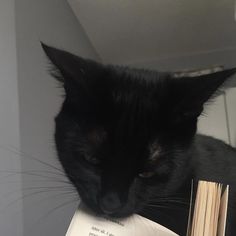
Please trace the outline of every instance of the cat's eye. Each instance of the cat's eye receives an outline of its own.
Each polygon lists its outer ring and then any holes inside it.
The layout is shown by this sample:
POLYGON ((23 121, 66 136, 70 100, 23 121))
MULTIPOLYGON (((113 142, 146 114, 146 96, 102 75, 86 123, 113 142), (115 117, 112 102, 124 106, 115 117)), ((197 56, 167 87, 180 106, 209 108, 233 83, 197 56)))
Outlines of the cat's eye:
POLYGON ((85 155, 84 158, 87 162, 94 165, 98 165, 99 163, 99 159, 93 156, 87 155, 85 155))
POLYGON ((90 141, 93 145, 98 146, 105 140, 107 134, 106 133, 104 129, 100 128, 95 128, 97 129, 90 130, 90 132, 88 132, 87 136, 89 143, 90 141))
POLYGON ((139 177, 144 178, 149 178, 155 175, 155 172, 151 171, 147 172, 149 171, 145 172, 143 172, 139 174, 139 177))

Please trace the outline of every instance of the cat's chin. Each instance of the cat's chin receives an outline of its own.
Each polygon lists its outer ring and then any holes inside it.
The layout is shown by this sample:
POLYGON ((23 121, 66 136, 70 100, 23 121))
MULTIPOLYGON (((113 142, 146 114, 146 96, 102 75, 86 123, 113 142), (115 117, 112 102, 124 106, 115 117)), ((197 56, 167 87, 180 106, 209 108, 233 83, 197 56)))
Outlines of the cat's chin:
POLYGON ((92 212, 98 216, 105 217, 121 219, 122 218, 126 218, 134 214, 135 214, 135 213, 134 209, 127 208, 123 208, 118 211, 114 213, 108 214, 109 213, 104 213, 97 205, 93 204, 89 204, 85 202, 82 202, 86 207, 87 208, 92 212))
POLYGON ((126 218, 134 214, 135 214, 135 209, 131 207, 125 206, 127 207, 122 208, 118 211, 110 214, 106 214, 102 213, 104 215, 108 217, 114 218, 118 218, 118 219, 122 218, 126 218))
POLYGON ((122 218, 126 218, 134 214, 134 212, 121 212, 123 211, 111 214, 103 214, 104 217, 108 217, 120 219, 122 218))

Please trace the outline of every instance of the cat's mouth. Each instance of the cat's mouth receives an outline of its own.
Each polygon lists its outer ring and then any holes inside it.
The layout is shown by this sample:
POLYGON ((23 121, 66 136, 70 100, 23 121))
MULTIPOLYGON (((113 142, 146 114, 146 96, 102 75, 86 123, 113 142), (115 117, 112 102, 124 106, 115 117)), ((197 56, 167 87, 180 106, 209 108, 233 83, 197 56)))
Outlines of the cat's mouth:
POLYGON ((122 210, 114 213, 108 214, 103 214, 104 217, 119 218, 117 219, 124 218, 128 217, 134 214, 134 212, 130 212, 122 211, 122 210))
POLYGON ((103 209, 99 206, 99 204, 88 202, 86 204, 86 200, 82 202, 84 205, 98 216, 104 217, 115 218, 119 219, 128 217, 134 214, 135 214, 135 209, 132 208, 128 206, 125 206, 115 210, 116 211, 110 211, 103 209))
POLYGON ((129 213, 120 211, 118 212, 109 214, 105 213, 98 214, 101 216, 105 218, 109 217, 107 218, 121 219, 126 218, 134 214, 134 212, 127 212, 129 213))

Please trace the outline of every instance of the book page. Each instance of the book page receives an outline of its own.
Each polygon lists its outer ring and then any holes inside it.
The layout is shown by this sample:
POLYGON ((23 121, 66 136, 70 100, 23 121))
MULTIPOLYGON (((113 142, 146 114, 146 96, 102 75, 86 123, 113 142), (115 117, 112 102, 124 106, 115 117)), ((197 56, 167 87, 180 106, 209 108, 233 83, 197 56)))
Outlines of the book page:
POLYGON ((222 191, 223 185, 218 183, 203 181, 199 181, 197 191, 193 216, 191 232, 190 235, 193 236, 225 236, 225 232, 227 212, 228 199, 229 189, 228 185, 222 196, 222 191))
POLYGON ((192 213, 193 201, 193 197, 194 189, 193 191, 194 187, 194 182, 192 179, 191 185, 190 200, 189 209, 189 213, 188 220, 187 229, 186 236, 190 236, 191 232, 192 224, 192 213))
POLYGON ((221 199, 220 209, 219 216, 218 228, 217 232, 217 236, 223 236, 225 235, 226 221, 227 216, 228 200, 229 190, 229 186, 227 185, 223 195, 221 199))
POLYGON ((96 216, 83 207, 80 207, 76 212, 72 220, 69 228, 65 236, 179 236, 163 226, 160 225, 139 215, 133 215, 127 218, 123 219, 110 219, 96 216))
MULTIPOLYGON (((203 181, 199 181, 198 184, 197 193, 196 197, 195 204, 193 219, 191 232, 190 236, 216 236, 217 234, 218 222, 220 211, 220 206, 225 209, 221 203, 222 184, 220 184, 212 182, 203 181)), ((219 236, 225 236, 223 235, 225 234, 221 235, 219 236)))

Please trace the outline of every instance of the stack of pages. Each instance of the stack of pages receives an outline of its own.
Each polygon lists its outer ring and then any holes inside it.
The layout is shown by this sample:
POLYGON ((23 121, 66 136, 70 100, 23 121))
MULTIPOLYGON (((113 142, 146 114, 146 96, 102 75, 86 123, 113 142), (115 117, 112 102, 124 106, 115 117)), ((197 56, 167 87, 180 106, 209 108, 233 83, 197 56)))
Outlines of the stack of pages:
MULTIPOLYGON (((177 236, 177 234, 157 223, 138 215, 133 215, 123 219, 112 219, 96 216, 82 205, 81 205, 75 214, 67 231, 66 236, 133 236, 131 235, 140 236, 177 236)), ((186 235, 191 236, 224 236, 226 224, 228 199, 229 191, 229 186, 225 186, 223 191, 223 185, 216 183, 203 181, 199 181, 196 196, 194 202, 194 206, 190 206, 189 223, 186 227, 186 235)))

